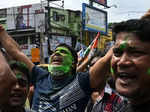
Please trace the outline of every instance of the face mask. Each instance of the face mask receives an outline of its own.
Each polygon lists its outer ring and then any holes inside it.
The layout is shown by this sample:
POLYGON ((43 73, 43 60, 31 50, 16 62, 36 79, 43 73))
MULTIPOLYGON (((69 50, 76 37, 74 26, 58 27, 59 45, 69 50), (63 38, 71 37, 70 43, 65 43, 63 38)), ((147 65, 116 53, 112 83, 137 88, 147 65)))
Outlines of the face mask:
MULTIPOLYGON (((70 71, 72 67, 73 62, 73 58, 71 53, 67 48, 63 47, 58 47, 54 53, 56 53, 62 56, 63 58, 63 60, 62 65, 51 65, 51 61, 49 66, 48 69, 51 74, 51 75, 60 76, 65 74, 69 72, 70 72, 70 71)), ((50 60, 52 60, 51 58, 50 60)))

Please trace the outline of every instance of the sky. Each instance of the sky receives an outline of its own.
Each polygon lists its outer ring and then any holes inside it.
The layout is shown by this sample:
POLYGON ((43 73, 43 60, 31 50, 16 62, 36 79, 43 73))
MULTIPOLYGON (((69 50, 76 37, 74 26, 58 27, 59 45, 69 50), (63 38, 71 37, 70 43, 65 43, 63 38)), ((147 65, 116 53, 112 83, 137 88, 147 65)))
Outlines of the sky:
MULTIPOLYGON (((150 0, 107 0, 107 5, 111 7, 106 9, 102 6, 99 5, 95 3, 94 4, 95 7, 99 8, 108 12, 108 22, 118 22, 129 19, 133 19, 140 18, 149 8, 150 10, 150 0)), ((39 3, 42 1, 40 0, 2 0, 2 2, 0 2, 0 9, 4 8, 13 7, 17 6, 30 4, 35 3, 39 3)), ((89 4, 89 0, 64 0, 64 7, 65 9, 80 10, 82 11, 82 3, 86 3, 89 4)), ((54 6, 57 6, 53 4, 57 4, 61 5, 62 4, 59 0, 59 2, 54 1, 56 2, 52 2, 50 3, 54 6)), ((46 2, 46 0, 41 0, 44 1, 46 2)))

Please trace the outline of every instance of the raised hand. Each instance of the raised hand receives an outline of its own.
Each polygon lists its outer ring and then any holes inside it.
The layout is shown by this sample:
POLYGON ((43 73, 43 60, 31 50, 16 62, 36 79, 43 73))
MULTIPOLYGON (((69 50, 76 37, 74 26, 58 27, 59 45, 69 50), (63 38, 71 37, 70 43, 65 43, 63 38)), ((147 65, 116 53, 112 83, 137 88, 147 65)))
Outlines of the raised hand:
POLYGON ((149 19, 150 21, 150 9, 140 18, 143 19, 149 19))

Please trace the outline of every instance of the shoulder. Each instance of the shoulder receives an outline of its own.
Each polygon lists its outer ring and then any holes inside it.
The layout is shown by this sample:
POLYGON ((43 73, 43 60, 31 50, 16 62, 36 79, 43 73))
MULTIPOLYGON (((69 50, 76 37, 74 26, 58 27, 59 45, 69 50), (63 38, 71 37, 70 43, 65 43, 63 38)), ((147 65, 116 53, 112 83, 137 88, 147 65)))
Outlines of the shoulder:
POLYGON ((126 99, 122 96, 121 96, 113 89, 107 84, 104 90, 104 93, 103 100, 105 100, 105 104, 103 105, 105 105, 104 110, 109 111, 113 110, 112 111, 116 110, 114 111, 118 110, 122 110, 126 107, 127 99, 126 99))
POLYGON ((109 84, 106 84, 105 88, 104 89, 104 96, 110 97, 109 98, 109 100, 113 101, 111 102, 117 101, 117 103, 118 103, 122 102, 125 98, 123 96, 119 95, 118 91, 117 93, 116 90, 110 87, 109 84))
POLYGON ((80 72, 78 73, 77 74, 77 78, 80 86, 83 91, 87 94, 91 94, 92 90, 90 86, 90 80, 89 75, 90 77, 89 72, 80 72))
POLYGON ((38 67, 35 65, 32 69, 32 74, 42 74, 40 75, 44 74, 48 74, 50 73, 42 68, 38 67))
POLYGON ((36 112, 33 110, 29 109, 25 109, 25 112, 36 112))
POLYGON ((89 80, 89 72, 77 72, 77 77, 79 81, 88 80, 89 80))
POLYGON ((119 112, 117 111, 122 112, 124 112, 125 106, 126 108, 126 103, 124 98, 118 94, 118 93, 108 86, 106 85, 103 92, 102 93, 101 95, 100 93, 100 98, 99 96, 95 104, 94 105, 94 110, 101 111, 99 110, 103 111, 112 112, 112 111, 115 112, 119 112))
POLYGON ((34 66, 31 73, 32 73, 31 77, 32 75, 31 79, 33 82, 37 81, 41 79, 46 78, 49 76, 49 72, 39 67, 35 66, 34 66))

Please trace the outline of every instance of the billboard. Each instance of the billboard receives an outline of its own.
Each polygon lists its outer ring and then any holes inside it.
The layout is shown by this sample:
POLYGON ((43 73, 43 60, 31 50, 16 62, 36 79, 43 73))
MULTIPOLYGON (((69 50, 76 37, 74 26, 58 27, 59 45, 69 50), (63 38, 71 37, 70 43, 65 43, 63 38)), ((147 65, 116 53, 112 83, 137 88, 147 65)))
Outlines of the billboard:
POLYGON ((0 23, 6 30, 7 28, 7 22, 6 24, 7 18, 6 19, 7 16, 7 10, 5 9, 0 9, 0 23))
POLYGON ((90 0, 104 6, 107 6, 107 0, 90 0))
POLYGON ((83 29, 86 30, 90 31, 101 32, 101 33, 106 35, 107 33, 107 12, 94 7, 88 5, 84 3, 82 5, 82 17, 83 29))
POLYGON ((9 29, 21 29, 32 28, 36 28, 36 31, 39 32, 42 30, 43 32, 45 29, 44 30, 45 26, 45 17, 44 8, 42 8, 40 4, 33 4, 31 5, 27 5, 15 7, 8 8, 7 11, 7 25, 9 29))

